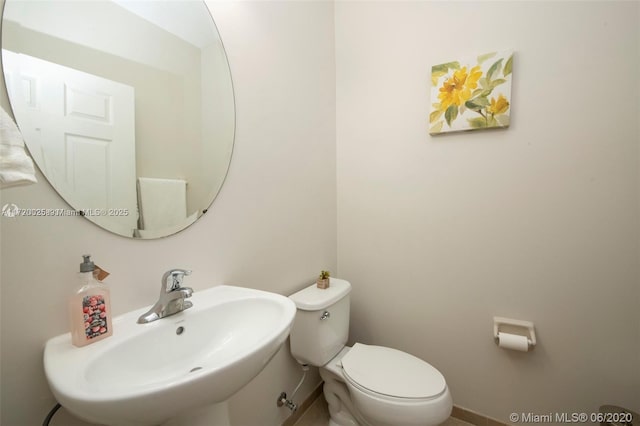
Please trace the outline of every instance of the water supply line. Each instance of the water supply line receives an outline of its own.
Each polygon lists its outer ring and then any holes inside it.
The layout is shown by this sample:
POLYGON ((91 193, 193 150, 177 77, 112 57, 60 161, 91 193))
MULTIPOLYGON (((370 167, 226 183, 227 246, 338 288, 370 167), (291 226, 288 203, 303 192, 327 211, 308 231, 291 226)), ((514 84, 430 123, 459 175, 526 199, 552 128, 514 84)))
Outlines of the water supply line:
POLYGON ((309 368, 308 364, 302 364, 301 368, 303 372, 302 376, 298 384, 293 391, 289 400, 286 393, 287 392, 281 392, 277 400, 277 406, 280 407, 285 406, 293 412, 297 411, 297 405, 293 400, 296 394, 305 380, 307 372, 309 368))
POLYGON ((62 406, 58 403, 56 403, 56 404, 50 411, 45 418, 43 422, 43 426, 49 426, 51 420, 55 414, 61 407, 62 406))

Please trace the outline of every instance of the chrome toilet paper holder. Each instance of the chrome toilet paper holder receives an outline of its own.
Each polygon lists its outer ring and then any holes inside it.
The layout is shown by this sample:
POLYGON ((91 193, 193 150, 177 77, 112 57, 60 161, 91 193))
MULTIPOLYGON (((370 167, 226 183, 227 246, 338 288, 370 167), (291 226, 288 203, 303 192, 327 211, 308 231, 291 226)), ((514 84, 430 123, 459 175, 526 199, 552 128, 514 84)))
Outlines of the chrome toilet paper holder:
POLYGON ((537 344, 534 323, 530 321, 519 320, 501 317, 493 317, 494 323, 493 331, 495 344, 499 344, 499 333, 505 333, 518 335, 527 337, 529 349, 531 349, 537 344))

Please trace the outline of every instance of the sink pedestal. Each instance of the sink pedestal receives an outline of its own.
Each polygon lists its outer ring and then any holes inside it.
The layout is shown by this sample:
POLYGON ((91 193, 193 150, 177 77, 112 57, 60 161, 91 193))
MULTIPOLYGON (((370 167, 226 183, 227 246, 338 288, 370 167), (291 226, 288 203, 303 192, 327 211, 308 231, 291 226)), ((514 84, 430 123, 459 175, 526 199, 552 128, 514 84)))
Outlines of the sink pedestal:
POLYGON ((227 401, 215 404, 214 404, 179 415, 164 423, 160 426, 209 426, 213 425, 220 426, 230 426, 231 424, 229 419, 228 406, 227 401))

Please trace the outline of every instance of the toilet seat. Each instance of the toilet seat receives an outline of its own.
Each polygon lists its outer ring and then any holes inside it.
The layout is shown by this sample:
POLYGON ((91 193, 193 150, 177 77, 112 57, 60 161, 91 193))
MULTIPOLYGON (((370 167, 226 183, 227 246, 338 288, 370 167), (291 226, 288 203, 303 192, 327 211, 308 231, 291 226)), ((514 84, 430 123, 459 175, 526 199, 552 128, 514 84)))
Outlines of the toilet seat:
POLYGON ((343 375, 354 386, 379 398, 395 400, 399 399, 410 400, 427 400, 439 397, 447 390, 446 382, 442 374, 428 363, 407 353, 391 348, 356 343, 341 360, 343 375))

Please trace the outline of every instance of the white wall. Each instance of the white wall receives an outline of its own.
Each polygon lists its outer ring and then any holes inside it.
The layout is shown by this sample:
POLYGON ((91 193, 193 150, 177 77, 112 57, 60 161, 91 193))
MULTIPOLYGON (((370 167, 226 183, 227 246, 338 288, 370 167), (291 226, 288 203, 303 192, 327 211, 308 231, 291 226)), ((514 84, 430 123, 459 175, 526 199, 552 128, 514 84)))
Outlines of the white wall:
POLYGON ((233 99, 233 92, 232 81, 228 78, 223 78, 230 74, 222 42, 218 40, 213 43, 201 49, 201 76, 205 76, 202 80, 202 92, 212 94, 208 96, 202 96, 201 105, 202 141, 213 141, 217 143, 202 143, 198 171, 200 175, 200 180, 209 184, 200 188, 200 195, 196 194, 192 197, 197 200, 206 200, 214 198, 224 181, 225 175, 220 172, 227 169, 232 153, 233 145, 223 141, 233 141, 234 123, 234 109, 229 104, 228 99, 233 99), (211 75, 220 77, 218 78, 206 78, 211 75))
MULTIPOLYGON (((0 384, 2 393, 1 425, 40 424, 54 402, 43 375, 42 352, 46 339, 67 331, 66 300, 77 284, 75 274, 83 253, 90 252, 98 264, 111 272, 112 305, 116 315, 155 302, 161 274, 170 267, 186 267, 194 271, 188 282, 196 291, 224 283, 268 290, 287 295, 310 283, 320 269, 336 270, 335 93, 333 39, 333 7, 332 3, 212 2, 210 6, 229 54, 237 105, 237 133, 232 163, 226 183, 210 211, 192 227, 170 238, 150 241, 134 241, 113 235, 78 217, 0 218, 1 239, 1 347, 2 351, 0 384)), ((231 421, 236 425, 279 425, 289 412, 274 405, 279 391, 291 391, 299 379, 299 369, 285 346, 258 378, 230 400, 231 421)), ((0 204, 14 203, 23 208, 68 208, 40 173, 36 185, 2 190, 0 204)), ((316 372, 299 393, 300 402, 320 382, 316 372)), ((62 412, 57 420, 68 426, 62 412)), ((6 95, 3 91, 0 100, 6 107, 6 95)))
MULTIPOLYGON (((55 2, 42 2, 35 8, 33 4, 16 2, 7 7, 4 16, 8 20, 20 23, 24 32, 42 32, 53 39, 75 44, 161 70, 177 74, 191 74, 194 68, 193 51, 198 52, 199 48, 159 26, 115 3, 109 2, 79 2, 72 0, 59 0, 55 2), (118 23, 121 31, 113 31, 114 22, 118 23), (84 29, 78 22, 86 24, 84 29)), ((201 27, 203 22, 196 22, 195 27, 201 27)), ((214 40, 215 34, 210 32, 210 39, 214 40)))
POLYGON ((617 404, 640 410, 640 332, 638 143, 639 139, 639 4, 635 2, 337 2, 335 8, 337 84, 338 259, 340 275, 353 283, 352 339, 400 348, 430 361, 446 376, 456 404, 507 422, 510 412, 595 412, 601 404, 617 404), (428 136, 430 73, 432 65, 481 53, 515 48, 512 99, 512 125, 508 130, 476 132, 434 137, 428 136), (492 339, 492 317, 496 315, 535 321, 540 345, 529 355, 499 350, 492 339))

